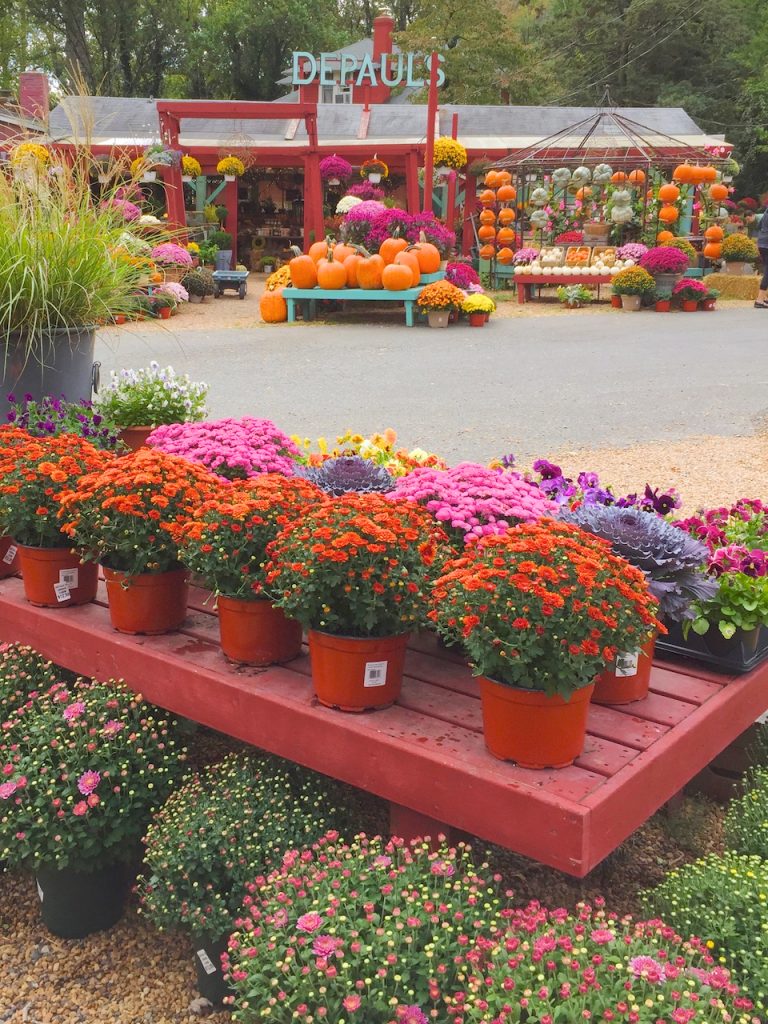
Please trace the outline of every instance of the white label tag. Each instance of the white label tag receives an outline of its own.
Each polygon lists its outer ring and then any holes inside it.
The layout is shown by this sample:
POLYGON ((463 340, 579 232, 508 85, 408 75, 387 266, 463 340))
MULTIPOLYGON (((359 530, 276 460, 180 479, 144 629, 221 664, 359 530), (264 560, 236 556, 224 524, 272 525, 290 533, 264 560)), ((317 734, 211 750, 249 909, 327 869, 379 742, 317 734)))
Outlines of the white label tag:
POLYGON ((617 678, 633 676, 637 674, 640 652, 636 651, 634 652, 625 652, 617 654, 616 659, 615 674, 617 678))
POLYGON ((54 585, 54 591, 58 602, 63 602, 69 600, 71 596, 70 590, 66 583, 58 583, 54 585))
POLYGON ((78 588, 79 572, 78 568, 72 568, 70 569, 64 569, 59 571, 59 583, 64 584, 71 589, 78 588))
POLYGON ((44 894, 40 884, 36 879, 37 890, 40 902, 42 903, 44 900, 44 894))
POLYGON ((364 681, 364 687, 368 688, 384 686, 386 683, 387 669, 388 661, 379 661, 377 662, 367 662, 365 666, 364 681))
POLYGON ((762 714, 755 720, 757 724, 763 725, 768 723, 768 710, 762 714))
POLYGON ((11 545, 8 549, 6 553, 3 558, 3 562, 7 564, 11 564, 16 556, 18 550, 15 545, 11 545))
POLYGON ((215 974, 217 969, 204 949, 199 949, 196 954, 207 975, 215 974))

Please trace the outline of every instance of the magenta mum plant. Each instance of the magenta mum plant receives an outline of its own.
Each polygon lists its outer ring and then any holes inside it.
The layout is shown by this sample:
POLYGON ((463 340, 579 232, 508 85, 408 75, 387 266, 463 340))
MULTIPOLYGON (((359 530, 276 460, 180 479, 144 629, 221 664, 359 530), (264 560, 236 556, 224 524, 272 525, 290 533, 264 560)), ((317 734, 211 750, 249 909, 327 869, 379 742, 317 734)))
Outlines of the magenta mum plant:
POLYGON ((446 269, 446 280, 460 288, 466 291, 473 285, 480 285, 480 279, 478 274, 471 265, 470 263, 458 262, 448 262, 446 269))
POLYGON ((524 480, 517 474, 472 463, 462 463, 449 469, 416 468, 406 476, 397 480, 395 488, 386 496, 392 500, 406 500, 421 503, 432 513, 450 536, 461 542, 467 542, 486 535, 503 533, 510 527, 522 522, 531 522, 546 515, 554 515, 558 507, 537 486, 524 480))
POLYGON ((676 283, 671 294, 676 297, 682 300, 690 300, 699 301, 705 299, 709 294, 709 288, 702 280, 694 278, 686 278, 684 277, 676 283))
POLYGON ((102 208, 110 208, 121 214, 126 221, 129 222, 139 219, 141 215, 141 208, 127 199, 116 196, 102 204, 102 208))
POLYGON ((323 180, 326 180, 335 178, 341 181, 346 181, 352 176, 353 168, 351 164, 345 159, 333 154, 321 160, 319 166, 320 173, 323 180))
POLYGON ((162 243, 154 247, 151 252, 151 258, 157 263, 161 265, 171 265, 192 266, 193 260, 191 255, 187 249, 173 242, 162 243))
POLYGON ((252 417, 190 423, 175 423, 158 427, 148 436, 147 445, 205 466, 211 471, 228 480, 249 478, 264 473, 276 473, 292 477, 296 458, 300 454, 296 444, 271 421, 252 417))
POLYGON ((371 183, 366 180, 354 184, 347 189, 346 194, 357 197, 364 201, 379 201, 383 200, 385 196, 385 192, 382 188, 371 183))
POLYGON ((649 249, 640 258, 639 265, 652 274, 670 273, 674 274, 681 273, 689 267, 689 259, 687 255, 674 247, 657 246, 649 249))

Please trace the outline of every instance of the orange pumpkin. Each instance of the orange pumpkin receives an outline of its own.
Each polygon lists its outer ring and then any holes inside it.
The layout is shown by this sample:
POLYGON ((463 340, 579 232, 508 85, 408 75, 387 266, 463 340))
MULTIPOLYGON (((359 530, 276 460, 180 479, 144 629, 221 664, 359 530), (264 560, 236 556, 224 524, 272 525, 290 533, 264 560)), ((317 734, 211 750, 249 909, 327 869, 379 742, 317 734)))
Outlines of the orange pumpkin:
POLYGON ((479 238, 484 241, 489 241, 495 238, 496 234, 496 231, 493 225, 481 225, 479 228, 477 233, 479 238))
POLYGON ((496 215, 491 209, 483 209, 479 215, 479 222, 484 225, 493 224, 496 222, 496 215))
POLYGON ((495 245, 491 244, 484 244, 479 250, 479 256, 483 259, 489 259, 493 258, 496 254, 496 249, 495 245))
POLYGON ((711 165, 705 165, 700 170, 700 181, 710 183, 716 181, 717 175, 717 171, 715 167, 711 165))
POLYGON ((278 323, 287 321, 288 315, 286 300, 282 296, 282 288, 278 288, 273 290, 268 290, 263 293, 259 301, 259 309, 262 320, 266 323, 278 323))
POLYGON ((679 212, 677 208, 670 205, 662 206, 659 212, 659 219, 666 223, 673 223, 679 218, 679 212))
POLYGON ((421 272, 418 257, 413 248, 407 248, 396 255, 392 265, 409 267, 412 271, 413 281, 413 287, 420 282, 421 272))
POLYGON ((512 181, 512 174, 507 170, 502 170, 497 172, 497 180, 499 186, 510 185, 512 181))
POLYGON ((721 201, 727 199, 729 194, 728 189, 724 184, 716 183, 709 186, 709 196, 715 201, 721 201))
POLYGON ((434 273, 439 270, 442 261, 439 249, 433 244, 427 241, 423 230, 420 234, 420 241, 411 247, 415 253, 418 261, 419 269, 421 274, 429 274, 434 273))
POLYGON ((611 177, 611 182, 615 184, 620 184, 626 182, 627 178, 627 174, 622 171, 618 171, 613 173, 611 177))
POLYGON ((383 257, 379 254, 369 254, 365 250, 361 250, 362 259, 357 266, 357 279, 359 287, 366 290, 374 290, 382 288, 382 276, 385 265, 383 257))
POLYGON ((516 199, 517 195, 516 189, 510 184, 502 184, 497 190, 496 195, 497 199, 502 202, 512 202, 516 199))
POLYGON ((330 241, 327 239, 320 242, 316 242, 310 245, 308 252, 308 254, 316 264, 321 258, 325 258, 329 249, 330 241))
POLYGON ((329 246, 327 250, 327 258, 318 261, 317 268, 317 277, 319 288, 327 290, 337 290, 345 288, 347 283, 347 272, 343 263, 335 259, 333 249, 329 246))
POLYGON ((694 170, 693 167, 688 163, 686 162, 674 168, 672 176, 673 180, 683 183, 692 183, 694 170))
POLYGON ((659 188, 658 197, 664 203, 674 203, 679 198, 680 192, 679 188, 675 185, 670 183, 665 183, 659 188))
POLYGON ((308 254, 303 256, 300 250, 295 246, 291 249, 296 255, 289 262, 289 269, 291 277, 291 282, 294 287, 305 289, 312 288, 317 285, 317 266, 315 260, 308 254))
POLYGON ((355 253, 355 247, 347 245, 343 243, 336 243, 333 247, 334 259, 343 263, 347 257, 355 253))
POLYGON ((499 172, 492 169, 485 174, 484 183, 488 189, 495 189, 501 183, 499 180, 499 172))
POLYGON ((719 242, 723 240, 724 236, 724 229, 718 225, 712 225, 705 230, 704 235, 707 240, 711 242, 719 242))
POLYGON ((707 258, 713 260, 720 259, 722 252, 722 244, 719 242, 708 242, 703 249, 703 255, 707 258))
POLYGON ((576 199, 583 202, 584 200, 589 198, 592 194, 592 188, 587 186, 581 187, 576 191, 575 196, 576 199))
POLYGON ((498 223, 502 226, 506 226, 514 222, 516 218, 516 213, 513 208, 505 207, 500 210, 498 216, 498 223))
POLYGON ((359 287, 357 273, 359 263, 363 260, 363 256, 358 251, 354 251, 342 261, 346 272, 347 282, 347 287, 359 287))
POLYGON ((384 240, 380 247, 379 252, 384 260, 385 264, 389 264, 393 263, 396 255, 408 246, 408 240, 398 237, 391 237, 384 240))
POLYGON ((635 169, 628 174, 628 181, 634 185, 638 185, 643 184, 646 180, 646 175, 644 171, 640 169, 635 169))
POLYGON ((514 250, 509 247, 504 247, 498 250, 497 256, 498 262, 504 265, 508 265, 512 262, 514 255, 514 250))
POLYGON ((671 241, 676 236, 670 231, 666 230, 662 230, 657 234, 656 239, 660 244, 667 241, 671 241))
POLYGON ((492 205, 496 200, 496 195, 494 191, 490 189, 486 189, 479 194, 479 201, 482 205, 487 206, 492 205))
POLYGON ((514 229, 507 227, 503 227, 496 233, 496 241, 501 246, 508 246, 514 243, 515 235, 514 229))
MULTIPOLYGON (((411 288, 414 284, 413 271, 410 265, 400 262, 394 262, 384 267, 382 275, 382 282, 384 289, 391 291, 402 291, 411 288)), ((403 254, 397 253, 398 257, 403 254)))

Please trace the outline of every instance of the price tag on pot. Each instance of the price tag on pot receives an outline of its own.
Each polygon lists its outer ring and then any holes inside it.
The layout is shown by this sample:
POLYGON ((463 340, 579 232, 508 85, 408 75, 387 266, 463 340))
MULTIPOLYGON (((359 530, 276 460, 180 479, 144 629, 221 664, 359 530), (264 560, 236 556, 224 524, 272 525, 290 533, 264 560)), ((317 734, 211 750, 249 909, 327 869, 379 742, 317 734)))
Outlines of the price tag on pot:
POLYGON ((70 600, 71 596, 69 586, 65 583, 62 582, 54 584, 54 591, 58 602, 62 602, 70 600))
POLYGON ((2 560, 5 564, 11 564, 16 556, 18 550, 15 545, 11 545, 8 549, 2 560))
POLYGON ((37 890, 40 902, 42 903, 44 900, 44 894, 40 883, 36 879, 37 890))
POLYGON ((617 654, 616 659, 615 672, 616 678, 625 677, 630 677, 637 674, 640 652, 637 651, 633 652, 625 652, 617 654))
POLYGON ((64 569, 59 571, 59 583, 65 585, 71 589, 74 589, 78 587, 79 575, 79 570, 76 568, 71 568, 69 569, 64 569))
POLYGON ((203 968, 208 975, 215 974, 217 969, 204 949, 199 949, 196 954, 203 968))
POLYGON ((368 688, 384 686, 386 683, 388 661, 379 661, 377 662, 367 662, 365 666, 364 681, 364 687, 368 688))

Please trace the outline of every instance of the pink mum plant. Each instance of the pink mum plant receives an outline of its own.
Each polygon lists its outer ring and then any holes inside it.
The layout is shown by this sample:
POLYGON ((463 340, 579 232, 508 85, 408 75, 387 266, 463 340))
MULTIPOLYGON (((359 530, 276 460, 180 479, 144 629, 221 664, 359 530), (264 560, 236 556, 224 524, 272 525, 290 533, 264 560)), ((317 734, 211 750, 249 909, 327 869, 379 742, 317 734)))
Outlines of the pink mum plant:
POLYGON ((179 423, 160 426, 149 435, 147 444, 164 452, 201 464, 225 479, 244 479, 264 473, 278 473, 288 477, 293 475, 295 460, 299 453, 296 444, 269 420, 250 417, 191 423, 179 423))

